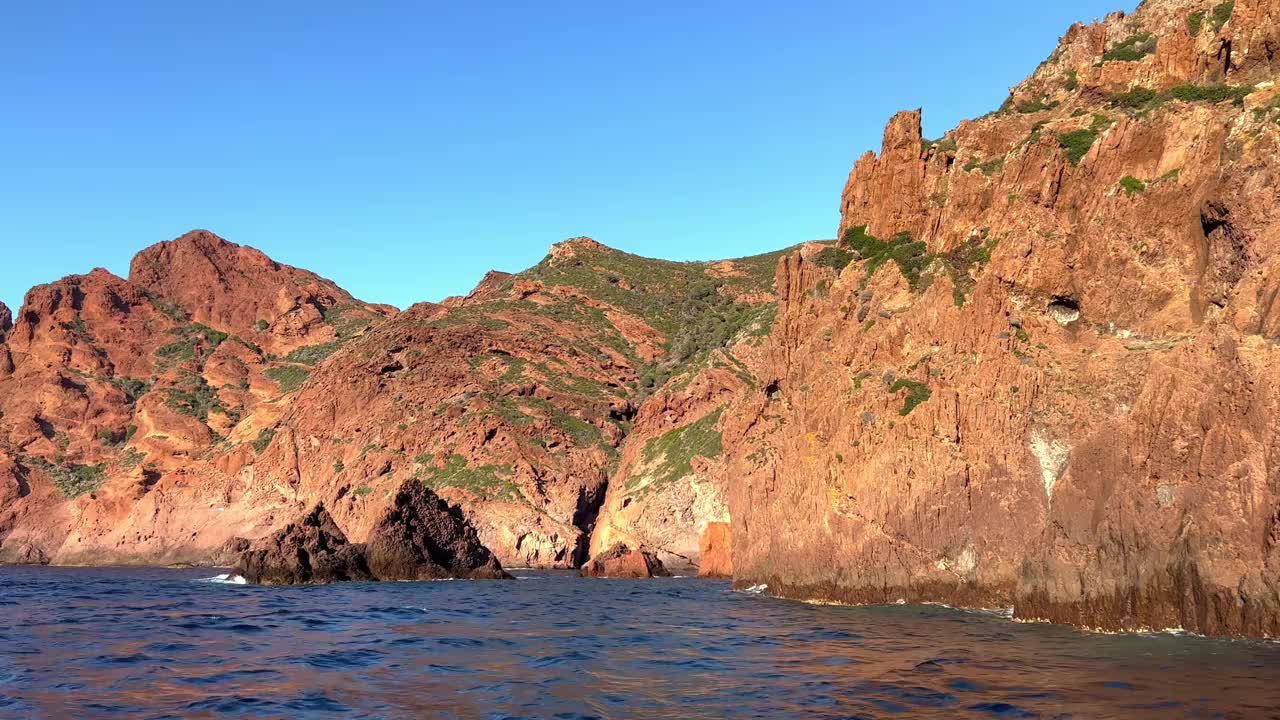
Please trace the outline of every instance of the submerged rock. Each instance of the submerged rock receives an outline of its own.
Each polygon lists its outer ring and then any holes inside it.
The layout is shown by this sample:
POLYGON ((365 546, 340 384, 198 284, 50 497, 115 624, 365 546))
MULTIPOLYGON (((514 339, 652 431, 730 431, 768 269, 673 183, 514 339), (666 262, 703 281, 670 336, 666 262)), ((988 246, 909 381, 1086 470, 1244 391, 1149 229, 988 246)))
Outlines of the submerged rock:
POLYGON ((402 485, 388 511, 373 529, 366 551, 368 565, 374 576, 382 580, 426 580, 450 578, 483 579, 509 578, 492 552, 480 543, 476 530, 466 519, 459 507, 450 505, 417 480, 411 480, 402 485))
POLYGON ((349 543, 345 535, 322 505, 317 505, 308 515, 254 544, 242 554, 234 572, 251 583, 269 585, 324 584, 340 581, 373 579, 365 561, 363 546, 349 543))
POLYGON ((581 573, 583 577, 625 578, 641 578, 666 577, 670 575, 660 560, 651 552, 641 549, 632 549, 628 545, 620 543, 593 558, 582 568, 581 573))

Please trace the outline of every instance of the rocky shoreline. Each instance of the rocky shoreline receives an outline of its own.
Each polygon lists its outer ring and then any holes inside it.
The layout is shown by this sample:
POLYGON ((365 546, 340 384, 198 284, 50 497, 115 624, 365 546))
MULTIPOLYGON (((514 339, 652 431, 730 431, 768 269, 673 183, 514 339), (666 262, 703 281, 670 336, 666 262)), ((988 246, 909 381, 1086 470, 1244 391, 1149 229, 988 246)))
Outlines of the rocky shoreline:
POLYGON ((245 562, 246 573, 273 582, 499 576, 503 565, 636 577, 693 572, 809 602, 925 602, 1014 608, 1016 616, 1114 630, 1172 626, 1207 635, 1280 638, 1280 134, 1280 8, 1274 0, 1145 0, 1137 10, 1070 27, 1050 56, 993 112, 926 139, 920 109, 894 115, 878 150, 858 158, 839 197, 837 237, 725 261, 680 263, 637 257, 581 236, 554 244, 541 262, 519 273, 489 272, 470 294, 400 310, 358 300, 332 282, 201 230, 143 249, 123 279, 101 269, 32 288, 16 315, 0 305, 0 562, 76 564, 245 562))

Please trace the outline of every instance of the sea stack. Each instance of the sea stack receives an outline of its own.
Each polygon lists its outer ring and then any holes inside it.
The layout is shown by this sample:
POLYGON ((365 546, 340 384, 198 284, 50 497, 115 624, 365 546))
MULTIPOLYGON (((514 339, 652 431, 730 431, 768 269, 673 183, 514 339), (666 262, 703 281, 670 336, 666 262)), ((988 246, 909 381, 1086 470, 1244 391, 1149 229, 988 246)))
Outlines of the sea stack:
POLYGON ((318 504, 308 515, 246 549, 233 572, 251 583, 268 585, 321 584, 345 581, 406 581, 452 579, 504 579, 510 577, 490 551, 479 542, 475 529, 467 522, 459 508, 449 505, 416 479, 403 484, 392 505, 373 530, 368 544, 351 543, 324 507, 318 504))

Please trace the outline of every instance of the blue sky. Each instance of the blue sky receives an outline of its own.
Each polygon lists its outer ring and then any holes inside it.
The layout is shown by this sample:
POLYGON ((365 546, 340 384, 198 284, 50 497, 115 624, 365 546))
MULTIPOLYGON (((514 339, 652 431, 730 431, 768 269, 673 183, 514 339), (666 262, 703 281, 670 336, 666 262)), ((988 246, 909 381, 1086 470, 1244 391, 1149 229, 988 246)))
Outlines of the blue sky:
POLYGON ((490 268, 517 271, 538 261, 554 241, 582 234, 636 254, 684 260, 745 256, 834 233, 839 192, 855 158, 878 147, 884 123, 897 110, 923 106, 929 137, 1000 104, 1008 89, 1047 56, 1070 23, 1133 7, 1133 0, 870 3, 834 2, 350 2, 302 1, 193 3, 84 1, 9 3, 0 31, 0 297, 15 310, 29 286, 101 266, 124 276, 135 251, 199 226, 335 280, 360 298, 401 306, 465 292, 490 268))

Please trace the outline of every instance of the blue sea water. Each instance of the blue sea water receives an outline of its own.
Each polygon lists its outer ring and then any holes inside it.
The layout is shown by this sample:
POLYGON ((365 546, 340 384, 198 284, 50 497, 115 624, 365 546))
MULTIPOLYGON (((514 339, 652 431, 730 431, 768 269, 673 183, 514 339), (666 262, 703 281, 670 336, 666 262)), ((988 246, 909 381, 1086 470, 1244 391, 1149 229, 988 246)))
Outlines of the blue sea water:
POLYGON ((995 614, 910 606, 863 608, 806 605, 731 590, 728 583, 687 578, 633 581, 579 579, 564 573, 517 572, 517 581, 356 584, 315 587, 269 588, 211 583, 209 570, 0 568, 0 718, 1280 718, 1280 645, 1168 635, 1101 635, 1048 625, 1017 624, 995 614))

